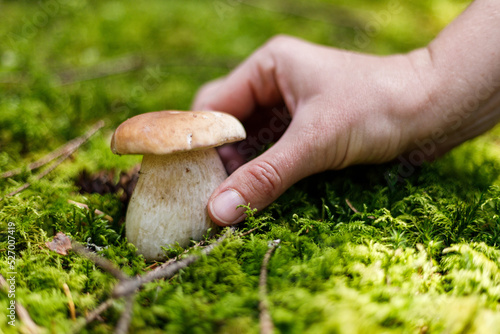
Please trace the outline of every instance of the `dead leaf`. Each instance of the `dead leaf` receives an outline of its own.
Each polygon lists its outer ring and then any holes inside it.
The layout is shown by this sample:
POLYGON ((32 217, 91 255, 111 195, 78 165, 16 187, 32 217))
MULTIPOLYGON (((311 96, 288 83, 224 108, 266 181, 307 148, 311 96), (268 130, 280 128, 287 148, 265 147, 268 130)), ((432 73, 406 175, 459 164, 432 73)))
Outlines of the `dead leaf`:
POLYGON ((71 242, 70 238, 63 233, 59 231, 51 242, 46 242, 46 246, 51 250, 56 252, 59 254, 64 255, 68 255, 67 251, 71 249, 72 249, 71 242))

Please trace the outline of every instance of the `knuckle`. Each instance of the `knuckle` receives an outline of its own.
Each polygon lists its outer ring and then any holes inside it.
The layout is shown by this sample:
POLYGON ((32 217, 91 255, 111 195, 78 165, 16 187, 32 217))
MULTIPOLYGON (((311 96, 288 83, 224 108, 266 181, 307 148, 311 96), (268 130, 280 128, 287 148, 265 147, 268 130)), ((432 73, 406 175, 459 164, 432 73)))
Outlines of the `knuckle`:
POLYGON ((270 59, 275 67, 275 72, 277 76, 282 76, 285 78, 289 76, 288 70, 296 65, 300 58, 298 55, 303 52, 305 45, 303 41, 297 38, 285 35, 276 35, 267 41, 260 50, 260 54, 265 58, 270 59))
POLYGON ((268 40, 268 44, 273 45, 279 45, 282 43, 288 43, 291 39, 292 41, 293 37, 287 35, 281 34, 279 34, 272 37, 268 40))
POLYGON ((279 193, 282 186, 282 180, 280 175, 275 167, 271 163, 263 161, 258 161, 249 169, 248 173, 252 180, 251 184, 253 188, 252 191, 258 193, 262 195, 264 194, 274 196, 279 193))
POLYGON ((197 109, 210 108, 209 104, 212 102, 213 95, 215 90, 222 84, 222 79, 216 79, 218 80, 211 81, 201 86, 196 93, 193 104, 193 108, 197 109))
POLYGON ((284 51, 289 51, 290 47, 297 39, 287 35, 283 35, 282 34, 274 36, 268 40, 264 46, 264 49, 270 51, 268 52, 274 53, 284 51))

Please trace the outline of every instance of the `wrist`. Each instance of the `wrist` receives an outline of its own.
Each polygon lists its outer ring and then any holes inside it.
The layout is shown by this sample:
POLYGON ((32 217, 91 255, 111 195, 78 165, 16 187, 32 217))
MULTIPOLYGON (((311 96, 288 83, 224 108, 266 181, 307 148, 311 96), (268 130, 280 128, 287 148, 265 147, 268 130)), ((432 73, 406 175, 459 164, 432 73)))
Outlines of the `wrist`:
POLYGON ((459 144, 488 130, 496 124, 500 118, 500 67, 499 54, 500 36, 497 28, 500 28, 500 3, 493 1, 476 1, 457 19, 441 32, 439 36, 426 47, 418 50, 408 56, 412 60, 425 92, 424 96, 425 102, 421 104, 417 113, 423 114, 417 123, 421 131, 416 138, 422 139, 432 137, 432 133, 439 133, 436 152, 433 156, 439 155, 459 144))
POLYGON ((418 102, 412 106, 411 111, 415 132, 414 140, 409 144, 406 152, 422 146, 418 144, 424 141, 428 143, 430 139, 435 149, 424 152, 427 159, 432 159, 441 155, 465 141, 479 135, 493 127, 500 119, 500 76, 494 71, 489 71, 492 67, 470 59, 457 58, 453 53, 447 51, 438 39, 426 47, 407 54, 414 68, 420 90, 418 102))
MULTIPOLYGON (((391 91, 389 102, 389 113, 388 118, 392 124, 391 128, 396 130, 390 138, 399 138, 399 146, 394 152, 396 156, 414 149, 418 141, 433 136, 433 131, 439 136, 439 130, 435 128, 440 126, 442 116, 439 112, 438 97, 442 95, 442 86, 439 82, 439 77, 436 73, 429 50, 422 47, 407 54, 386 57, 386 61, 399 72, 398 76, 391 79, 392 83, 386 89, 391 91)), ((425 155, 433 156, 432 151, 425 155)))

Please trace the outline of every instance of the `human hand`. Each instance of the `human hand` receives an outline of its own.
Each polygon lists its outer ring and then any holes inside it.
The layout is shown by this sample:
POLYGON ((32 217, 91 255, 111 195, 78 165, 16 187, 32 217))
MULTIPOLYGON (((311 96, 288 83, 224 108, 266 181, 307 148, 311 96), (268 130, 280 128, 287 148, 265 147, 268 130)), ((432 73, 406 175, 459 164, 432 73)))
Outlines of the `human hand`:
MULTIPOLYGON (((339 169, 352 164, 384 162, 393 159, 408 148, 411 139, 418 135, 413 122, 417 108, 425 99, 425 93, 419 86, 419 81, 412 64, 412 58, 418 55, 382 57, 368 56, 316 45, 293 38, 281 36, 270 41, 227 77, 207 85, 199 93, 193 105, 194 110, 218 110, 231 113, 244 122, 259 118, 261 128, 272 120, 273 113, 268 110, 286 105, 292 119, 282 137, 266 152, 239 168, 215 191, 209 202, 209 213, 216 223, 226 225, 243 219, 243 209, 235 210, 236 205, 248 203, 260 210, 272 202, 295 182, 309 175, 331 169, 339 169)), ((226 159, 229 154, 235 160, 242 161, 237 151, 226 149, 226 159)))
MULTIPOLYGON (((235 209, 238 205, 249 204, 259 210, 267 206, 298 180, 318 172, 338 169, 355 164, 379 163, 392 160, 403 153, 414 152, 420 143, 426 143, 426 150, 419 151, 424 159, 438 156, 457 144, 490 127, 489 123, 473 127, 466 121, 451 127, 454 122, 447 110, 457 113, 454 106, 461 103, 460 97, 470 86, 458 82, 451 88, 447 80, 451 79, 444 55, 439 49, 450 44, 444 33, 443 42, 403 55, 380 57, 360 54, 316 45, 294 38, 281 36, 273 39, 253 54, 242 64, 226 77, 205 85, 199 92, 193 104, 193 110, 218 110, 231 113, 245 123, 259 123, 261 128, 273 123, 272 109, 286 106, 292 119, 282 137, 266 152, 240 167, 215 190, 208 202, 208 211, 213 221, 222 226, 234 224, 244 219, 244 208, 235 209), (440 94, 446 94, 447 98, 439 99, 440 94), (427 145, 432 139, 432 149, 427 145)), ((220 151, 223 158, 243 162, 239 151, 226 148, 220 151)), ((478 120, 484 119, 483 114, 493 114, 478 112, 478 120)), ((461 66, 455 59, 455 66, 461 66)))

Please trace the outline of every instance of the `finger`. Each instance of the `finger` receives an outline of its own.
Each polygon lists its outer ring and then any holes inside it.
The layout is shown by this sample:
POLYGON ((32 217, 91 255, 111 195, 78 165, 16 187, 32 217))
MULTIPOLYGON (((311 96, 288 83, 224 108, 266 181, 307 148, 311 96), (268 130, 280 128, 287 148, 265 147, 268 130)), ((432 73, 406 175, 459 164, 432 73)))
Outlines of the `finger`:
POLYGON ((224 166, 228 174, 232 173, 238 168, 246 162, 245 157, 239 152, 236 144, 227 144, 217 149, 224 166))
POLYGON ((191 106, 191 110, 210 110, 205 107, 208 103, 210 101, 211 97, 215 95, 218 90, 219 90, 225 79, 226 78, 222 77, 204 84, 199 90, 196 95, 191 106))
MULTIPOLYGON (((212 110, 217 110, 227 112, 235 116, 241 120, 247 119, 249 115, 260 107, 271 107, 283 104, 282 90, 278 83, 277 73, 276 50, 284 47, 284 42, 276 43, 277 39, 273 39, 255 52, 244 62, 234 70, 225 78, 209 84, 203 87, 197 95, 195 100, 194 107, 201 110, 205 109, 212 110)), ((280 57, 280 62, 284 61, 280 57)))
POLYGON ((311 143, 308 139, 300 140, 298 135, 291 125, 289 129, 278 142, 263 154, 239 168, 222 183, 214 192, 208 202, 208 208, 209 214, 213 221, 222 226, 232 225, 245 219, 244 208, 237 208, 238 205, 249 205, 260 210, 274 201, 287 189, 297 181, 316 172, 316 164, 311 159, 311 143))

